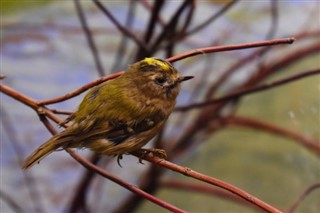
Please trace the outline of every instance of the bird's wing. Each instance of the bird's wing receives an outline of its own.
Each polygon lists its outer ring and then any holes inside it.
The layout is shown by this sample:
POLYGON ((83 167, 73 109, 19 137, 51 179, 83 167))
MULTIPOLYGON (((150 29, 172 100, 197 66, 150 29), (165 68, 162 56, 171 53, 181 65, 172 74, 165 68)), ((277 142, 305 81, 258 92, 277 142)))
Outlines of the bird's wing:
POLYGON ((85 143, 100 139, 105 139, 111 142, 115 145, 120 144, 131 136, 136 135, 142 132, 147 131, 159 125, 159 123, 163 121, 163 117, 158 114, 157 116, 134 121, 129 123, 124 122, 113 118, 108 120, 103 119, 103 122, 98 119, 91 116, 86 116, 82 121, 78 123, 74 123, 61 134, 65 136, 65 140, 62 136, 60 141, 69 141, 70 144, 64 144, 68 147, 85 146, 85 143))
POLYGON ((69 127, 65 131, 72 136, 75 143, 80 142, 84 143, 99 139, 106 139, 116 145, 121 143, 131 136, 151 129, 166 120, 167 115, 163 109, 154 107, 142 108, 141 105, 141 101, 136 101, 137 97, 131 94, 127 94, 127 90, 118 90, 119 85, 117 85, 128 81, 121 81, 120 76, 118 81, 114 80, 100 84, 89 91, 80 105, 77 111, 66 120, 67 121, 74 120, 73 124, 69 127))

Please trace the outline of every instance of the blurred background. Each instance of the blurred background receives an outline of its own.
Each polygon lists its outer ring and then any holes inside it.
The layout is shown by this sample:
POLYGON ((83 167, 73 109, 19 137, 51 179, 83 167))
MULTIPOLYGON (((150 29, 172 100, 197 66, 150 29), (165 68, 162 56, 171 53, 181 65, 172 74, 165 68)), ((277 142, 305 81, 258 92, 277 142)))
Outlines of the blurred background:
MULTIPOLYGON (((49 99, 66 94, 102 76, 126 69, 129 64, 148 56, 166 58, 187 51, 204 47, 254 42, 277 38, 296 37, 294 44, 207 54, 200 55, 175 62, 174 66, 185 75, 195 75, 194 79, 183 84, 176 107, 202 102, 263 83, 282 79, 320 67, 320 1, 287 0, 233 1, 106 1, 81 0, 67 1, 39 0, 35 1, 1 0, 1 75, 7 76, 1 83, 37 100, 49 99), (98 57, 93 57, 94 49, 88 45, 88 38, 92 38, 98 57), (119 23, 118 28, 112 20, 111 15, 119 23), (84 28, 89 29, 89 34, 84 33, 84 28)), ((320 171, 319 148, 308 148, 302 144, 309 142, 316 147, 320 147, 320 106, 320 78, 318 74, 288 84, 205 107, 173 112, 161 134, 147 145, 164 148, 173 162, 230 183, 276 207, 285 211, 289 210, 304 191, 320 182, 320 171)), ((1 93, 1 153, 0 157, 1 169, 0 212, 166 212, 166 210, 133 194, 126 189, 100 176, 88 172, 64 151, 55 152, 26 172, 21 170, 21 163, 27 155, 49 138, 50 134, 32 109, 1 93)), ((99 159, 87 150, 75 150, 80 154, 119 177, 130 183, 138 185, 144 190, 189 212, 259 212, 259 210, 215 191, 209 191, 214 187, 148 163, 138 164, 138 159, 129 155, 124 157, 119 168, 114 158, 106 156, 99 159)), ((294 212, 320 213, 320 188, 311 192, 297 207, 294 212)), ((48 106, 53 109, 74 111, 83 98, 83 94, 69 100, 48 106)))

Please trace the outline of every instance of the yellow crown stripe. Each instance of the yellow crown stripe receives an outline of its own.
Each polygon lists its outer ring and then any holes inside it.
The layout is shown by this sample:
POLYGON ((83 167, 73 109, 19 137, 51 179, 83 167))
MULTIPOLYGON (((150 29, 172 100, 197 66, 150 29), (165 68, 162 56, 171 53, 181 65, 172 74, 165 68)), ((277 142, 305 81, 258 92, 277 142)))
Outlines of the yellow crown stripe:
POLYGON ((161 67, 161 69, 163 69, 165 71, 169 71, 171 70, 171 66, 167 63, 155 58, 145 58, 143 61, 147 63, 149 65, 156 65, 161 67))

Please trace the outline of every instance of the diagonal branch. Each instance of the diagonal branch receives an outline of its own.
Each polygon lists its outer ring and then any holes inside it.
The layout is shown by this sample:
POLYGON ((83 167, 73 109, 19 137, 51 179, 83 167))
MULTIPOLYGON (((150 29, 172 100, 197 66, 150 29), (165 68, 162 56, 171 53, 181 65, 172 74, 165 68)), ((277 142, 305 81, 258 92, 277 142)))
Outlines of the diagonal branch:
POLYGON ((169 23, 165 26, 163 30, 158 36, 154 42, 151 47, 151 50, 157 50, 162 41, 171 37, 175 35, 172 34, 175 33, 175 32, 179 19, 181 16, 183 12, 187 7, 192 2, 188 0, 184 0, 184 2, 182 2, 180 6, 176 11, 172 18, 171 18, 169 23))
POLYGON ((239 1, 240 0, 234 0, 229 3, 228 3, 223 7, 216 13, 214 14, 205 21, 189 31, 183 35, 185 37, 195 33, 203 29, 207 26, 213 22, 218 18, 220 17, 233 6, 235 6, 233 5, 239 1))
MULTIPOLYGON (((145 155, 141 158, 150 162, 166 168, 184 175, 201 181, 217 187, 221 188, 234 194, 253 204, 266 211, 266 212, 281 213, 281 211, 272 206, 253 196, 243 190, 225 182, 220 180, 203 174, 186 167, 181 166, 165 160, 161 158, 154 156, 145 155)), ((140 158, 142 156, 138 153, 131 153, 134 155, 140 158)))
POLYGON ((88 26, 83 10, 81 6, 80 0, 74 0, 75 5, 77 13, 79 17, 81 24, 83 30, 85 34, 91 51, 93 55, 96 67, 98 72, 100 76, 104 76, 104 71, 99 55, 98 50, 94 42, 92 34, 88 26))
POLYGON ((221 46, 209 47, 198 49, 193 50, 174 56, 167 59, 166 60, 170 62, 174 62, 183 59, 193 56, 203 54, 217 52, 229 51, 234 50, 244 49, 260 47, 265 46, 269 46, 283 44, 292 44, 296 39, 292 37, 288 38, 278 39, 264 41, 260 42, 256 42, 241 44, 231 45, 221 46))
POLYGON ((164 208, 173 212, 185 213, 186 211, 183 210, 176 207, 171 204, 157 198, 145 192, 136 186, 128 183, 121 179, 115 176, 103 169, 93 164, 85 159, 81 157, 72 150, 70 149, 66 149, 67 152, 77 161, 83 166, 88 169, 93 171, 106 178, 114 182, 135 193, 164 208))
POLYGON ((219 98, 217 98, 207 101, 200 103, 198 103, 190 104, 186 106, 176 107, 175 111, 179 111, 183 112, 189 110, 199 108, 218 103, 226 101, 242 96, 261 91, 276 87, 288 83, 307 77, 320 74, 320 69, 316 69, 314 70, 306 71, 289 77, 287 78, 272 82, 263 84, 249 88, 240 89, 240 90, 233 92, 230 93, 219 98))
POLYGON ((95 86, 104 82, 115 78, 124 73, 122 72, 118 72, 113 74, 105 76, 89 83, 74 91, 65 95, 56 98, 45 100, 44 100, 37 102, 40 105, 45 105, 52 104, 64 101, 72 98, 78 95, 95 86))
POLYGON ((95 4, 110 20, 117 28, 120 31, 124 34, 131 38, 139 47, 144 49, 147 53, 149 51, 148 48, 145 43, 138 38, 134 33, 127 28, 121 25, 118 21, 104 5, 98 0, 92 0, 95 4))
MULTIPOLYGON (((148 44, 150 43, 151 39, 153 36, 156 28, 156 24, 159 19, 159 15, 163 5, 165 4, 164 0, 158 0, 154 2, 154 6, 150 10, 151 15, 146 31, 145 29, 144 40, 145 41, 147 45, 148 44)), ((136 55, 136 58, 141 58, 149 54, 149 53, 144 50, 143 48, 139 48, 136 55)))
MULTIPOLYGON (((104 177, 122 186, 130 191, 139 195, 160 206, 173 212, 177 212, 184 213, 185 211, 178 208, 145 192, 139 188, 134 185, 130 184, 95 165, 83 158, 77 154, 69 148, 65 150, 76 160, 87 169, 92 170, 104 177)), ((61 123, 62 120, 57 117, 56 115, 46 108, 38 105, 36 101, 14 90, 7 86, 0 85, 0 90, 6 94, 11 97, 23 97, 23 99, 14 98, 21 102, 35 107, 32 107, 38 114, 42 119, 43 123, 48 129, 52 134, 56 134, 56 132, 52 127, 45 115, 53 120, 58 123, 61 123)))
POLYGON ((240 126, 258 129, 289 138, 290 138, 296 141, 311 151, 315 152, 319 157, 320 155, 320 141, 298 134, 297 133, 265 122, 243 117, 237 116, 233 116, 231 117, 223 118, 220 120, 223 124, 227 125, 236 126, 240 126))
MULTIPOLYGON (((268 212, 280 213, 281 211, 268 204, 244 191, 234 186, 212 177, 210 177, 185 167, 183 167, 160 158, 153 156, 144 155, 142 158, 148 161, 184 175, 188 176, 221 188, 233 193, 251 203, 268 212)), ((97 173, 135 193, 165 208, 175 212, 184 212, 184 211, 149 194, 145 192, 137 187, 126 182, 122 180, 103 169, 95 165, 78 155, 70 149, 65 150, 76 160, 81 164, 88 169, 94 170, 97 173)), ((24 95, 23 95, 7 86, 0 85, 0 90, 6 94, 11 97, 23 97, 23 99, 17 99, 18 101, 23 103, 28 102, 31 106, 35 106, 34 110, 35 110, 43 116, 45 115, 53 120, 58 123, 62 121, 56 115, 46 108, 40 106, 32 99, 24 95)), ((54 129, 48 128, 53 133, 55 133, 54 129)), ((50 126, 49 122, 43 122, 47 127, 47 123, 50 126)), ((136 156, 142 157, 138 154, 133 154, 136 156)))
POLYGON ((315 191, 315 190, 320 188, 320 183, 315 183, 317 184, 314 184, 307 188, 297 199, 289 209, 287 212, 289 213, 293 213, 299 205, 311 192, 315 191))
POLYGON ((250 203, 249 203, 233 194, 224 190, 217 188, 209 187, 208 188, 206 184, 201 184, 185 182, 179 180, 168 179, 170 180, 165 180, 161 182, 161 186, 180 190, 184 190, 188 192, 193 191, 191 192, 196 192, 200 193, 207 194, 221 198, 226 200, 236 202, 234 203, 240 204, 247 207, 254 208, 254 210, 260 210, 262 209, 258 208, 250 203))
MULTIPOLYGON (((295 41, 295 38, 286 38, 282 39, 278 39, 260 42, 248 43, 236 45, 229 45, 223 46, 209 47, 198 49, 186 52, 166 59, 167 61, 172 63, 178 60, 179 60, 201 54, 208 53, 226 51, 241 49, 258 47, 282 44, 290 44, 295 41)), ((66 100, 76 96, 89 89, 94 86, 95 86, 104 82, 115 78, 121 75, 125 71, 121 71, 119 72, 105 76, 87 84, 76 90, 72 92, 62 96, 56 98, 45 100, 39 101, 38 104, 41 105, 45 105, 52 104, 66 100)))

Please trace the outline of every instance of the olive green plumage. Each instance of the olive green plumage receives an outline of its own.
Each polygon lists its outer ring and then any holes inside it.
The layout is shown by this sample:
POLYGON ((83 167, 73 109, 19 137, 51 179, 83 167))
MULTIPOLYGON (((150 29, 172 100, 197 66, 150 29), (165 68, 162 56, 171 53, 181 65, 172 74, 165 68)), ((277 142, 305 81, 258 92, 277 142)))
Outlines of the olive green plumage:
POLYGON ((180 83, 193 77, 181 77, 177 70, 173 66, 167 62, 156 58, 147 58, 130 66, 124 74, 115 79, 103 83, 91 89, 84 98, 77 111, 66 119, 65 123, 71 121, 73 123, 63 131, 53 137, 43 144, 30 155, 25 161, 23 168, 28 169, 52 152, 59 148, 88 148, 99 153, 109 155, 119 155, 137 150, 143 146, 152 138, 157 134, 172 111, 175 105, 177 96, 180 90, 180 83))

